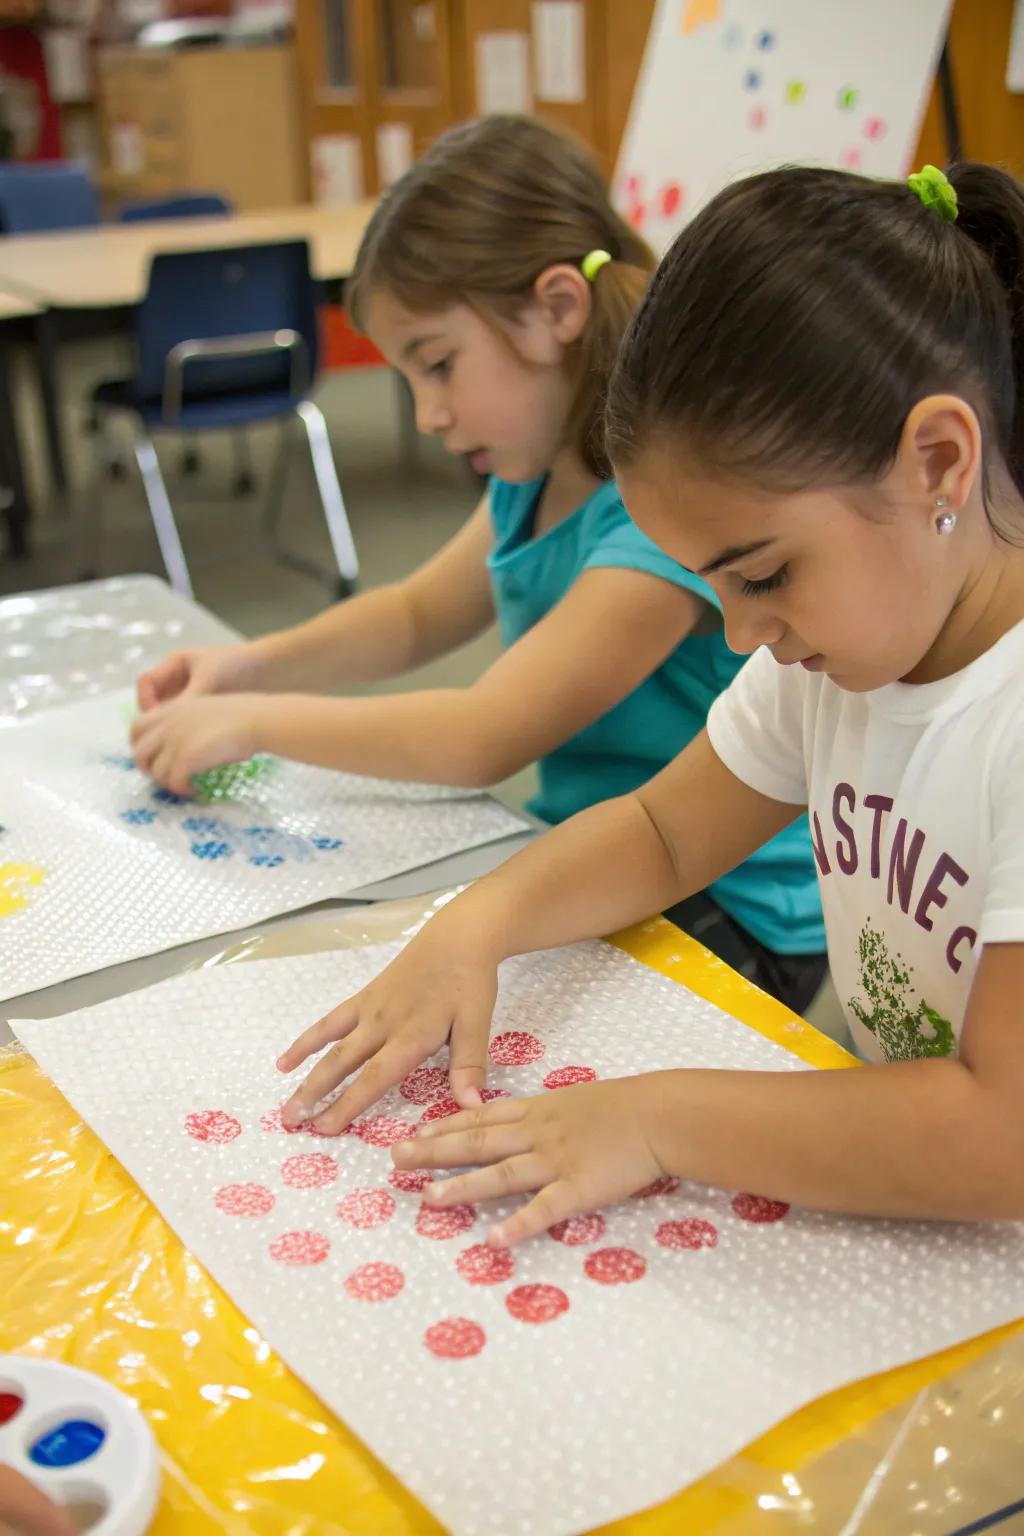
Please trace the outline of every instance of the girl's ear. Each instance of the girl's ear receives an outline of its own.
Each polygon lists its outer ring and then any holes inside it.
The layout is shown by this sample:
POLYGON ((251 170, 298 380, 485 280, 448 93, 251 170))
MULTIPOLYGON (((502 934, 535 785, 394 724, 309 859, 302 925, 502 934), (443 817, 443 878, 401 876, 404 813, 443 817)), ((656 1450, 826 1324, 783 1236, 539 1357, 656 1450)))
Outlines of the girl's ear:
POLYGON ((566 263, 560 263, 547 268, 538 276, 533 287, 534 302, 540 308, 551 327, 555 339, 563 345, 569 345, 580 337, 590 316, 592 301, 591 285, 576 266, 566 263))
POLYGON ((932 395, 918 402, 906 417, 897 454, 906 483, 923 500, 930 520, 934 517, 934 505, 940 499, 953 512, 960 512, 970 496, 982 466, 982 431, 976 413, 968 403, 954 395, 932 395))

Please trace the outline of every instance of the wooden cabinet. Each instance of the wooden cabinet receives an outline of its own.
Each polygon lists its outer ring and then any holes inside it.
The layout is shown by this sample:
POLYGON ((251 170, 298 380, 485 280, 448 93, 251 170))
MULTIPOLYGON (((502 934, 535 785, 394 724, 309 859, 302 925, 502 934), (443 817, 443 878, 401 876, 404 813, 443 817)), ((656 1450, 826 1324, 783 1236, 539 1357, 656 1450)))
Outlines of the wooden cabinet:
POLYGON ((104 189, 115 199, 162 197, 184 191, 217 192, 241 210, 283 206, 307 200, 308 180, 301 127, 295 55, 291 47, 203 48, 178 51, 110 47, 98 51, 97 83, 102 129, 104 189))

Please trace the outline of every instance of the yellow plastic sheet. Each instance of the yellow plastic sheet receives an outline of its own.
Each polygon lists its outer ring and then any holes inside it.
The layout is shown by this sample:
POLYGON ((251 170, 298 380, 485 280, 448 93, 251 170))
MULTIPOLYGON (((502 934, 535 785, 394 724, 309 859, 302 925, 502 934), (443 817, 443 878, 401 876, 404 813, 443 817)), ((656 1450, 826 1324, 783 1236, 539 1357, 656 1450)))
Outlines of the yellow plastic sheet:
MULTIPOLYGON (((130 1178, 27 1055, 14 1046, 0 1052, 0 1351, 61 1360, 94 1371, 133 1396, 147 1414, 161 1447, 164 1492, 153 1532, 160 1536, 199 1536, 218 1531, 259 1536, 426 1536, 442 1529, 340 1421, 327 1411, 278 1358, 182 1244, 130 1178)), ((1017 1331, 1007 1328, 923 1362, 857 1384, 805 1408, 669 1503, 606 1528, 622 1536, 775 1531, 786 1527, 838 1532, 836 1505, 861 1504, 894 1446, 913 1439, 914 1422, 897 1406, 910 1400, 917 1411, 930 1384, 979 1360, 1017 1331), (829 1467, 821 1493, 809 1495, 815 1465, 829 1467)), ((683 983, 817 1067, 841 1069, 856 1065, 845 1052, 752 987, 669 924, 658 920, 617 936, 615 942, 638 959, 683 983)), ((219 957, 226 962, 395 937, 424 913, 423 904, 403 903, 287 928, 219 957)), ((1024 1350, 1018 1350, 999 1383, 996 1427, 1024 1398, 1024 1350)), ((877 1530, 911 1530, 910 1525, 881 1524, 877 1530)), ((992 1388, 989 1369, 979 1391, 992 1388)))

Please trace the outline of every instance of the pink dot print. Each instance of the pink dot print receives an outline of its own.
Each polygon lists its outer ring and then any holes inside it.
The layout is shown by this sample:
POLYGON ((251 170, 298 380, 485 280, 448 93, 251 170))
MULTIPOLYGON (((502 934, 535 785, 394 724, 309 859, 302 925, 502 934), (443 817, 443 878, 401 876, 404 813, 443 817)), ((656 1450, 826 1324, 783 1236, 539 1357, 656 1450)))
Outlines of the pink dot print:
POLYGON ((638 1199, 644 1199, 674 1194, 679 1186, 680 1180, 673 1176, 664 1175, 635 1193, 631 1198, 638 1199))
POLYGON ((337 1163, 333 1157, 322 1153, 302 1153, 290 1157, 281 1165, 281 1176, 284 1183, 293 1189, 310 1189, 327 1187, 337 1179, 338 1172, 337 1163))
POLYGON ((765 1224, 779 1221, 786 1216, 790 1208, 788 1203, 749 1193, 739 1193, 731 1200, 731 1207, 735 1215, 745 1221, 757 1224, 765 1224))
POLYGON ((420 1192, 433 1181, 433 1175, 425 1170, 410 1170, 394 1168, 388 1175, 388 1183, 398 1190, 408 1193, 416 1193, 420 1192))
POLYGON ((881 117, 874 116, 867 119, 863 126, 864 136, 871 141, 878 141, 885 137, 887 130, 887 125, 881 117))
POLYGON ((315 1231, 293 1231, 282 1234, 269 1245, 270 1256, 278 1262, 292 1266, 314 1265, 325 1260, 330 1250, 330 1243, 327 1237, 315 1231))
POLYGON ((554 1224, 549 1230, 549 1235, 557 1241, 569 1246, 583 1246, 599 1241, 604 1235, 606 1228, 605 1218, 599 1212, 567 1219, 554 1224))
POLYGON ((446 1118, 461 1112, 462 1107, 454 1097, 447 1097, 430 1105, 420 1118, 421 1125, 435 1120, 446 1118))
POLYGON ((392 1299, 400 1293, 405 1284, 404 1275, 398 1267, 387 1263, 375 1262, 360 1266, 348 1276, 344 1283, 346 1292, 355 1300, 374 1302, 392 1299))
POLYGON ((556 1286, 544 1284, 528 1284, 515 1288, 505 1299, 505 1304, 510 1315, 520 1321, 535 1324, 548 1322, 565 1313, 569 1308, 569 1300, 565 1292, 556 1286))
POLYGON ((758 105, 751 109, 747 119, 749 128, 753 131, 759 131, 765 127, 767 120, 767 113, 763 106, 758 105))
POLYGON ((673 182, 665 186, 661 193, 661 212, 663 217, 669 218, 676 214, 682 204, 683 196, 682 189, 679 183, 673 182))
POLYGON ((437 1357, 443 1359, 465 1359, 478 1355, 484 1347, 486 1340, 485 1332, 477 1323, 465 1318, 450 1318, 442 1320, 428 1328, 424 1336, 425 1346, 437 1357))
POLYGON ((630 1249, 621 1246, 599 1250, 587 1256, 584 1265, 584 1271, 589 1278, 602 1284, 613 1285, 632 1283, 638 1281, 645 1275, 647 1266, 641 1255, 630 1249))
POLYGON ((485 1087, 480 1090, 480 1096, 484 1104, 489 1103, 497 1099, 505 1098, 511 1096, 508 1090, 489 1087, 485 1087))
POLYGON ((641 203, 637 203, 630 207, 627 214, 627 220, 631 227, 637 230, 642 229, 646 216, 646 211, 645 206, 641 203))
POLYGON ((420 1236, 437 1240, 445 1240, 453 1238, 472 1227, 476 1218, 475 1208, 470 1205, 456 1205, 446 1208, 438 1208, 423 1203, 418 1211, 414 1228, 420 1236))
POLYGON ((843 150, 840 158, 844 167, 851 169, 858 169, 861 165, 862 157, 859 147, 852 146, 843 150))
POLYGON ((574 1085, 593 1082, 597 1079, 597 1073, 592 1067, 581 1065, 569 1065, 549 1072, 544 1079, 544 1087, 549 1090, 555 1090, 574 1085))
POLYGON ((491 1043, 489 1050, 490 1059, 497 1065, 510 1066, 529 1064, 540 1059, 545 1054, 545 1046, 536 1036, 524 1031, 508 1031, 497 1036, 491 1043))
POLYGON ((713 1224, 700 1218, 686 1218, 679 1220, 662 1223, 655 1232, 655 1240, 664 1248, 680 1250, 695 1250, 715 1248, 718 1241, 718 1232, 713 1224))
POLYGON ((225 1185, 217 1190, 214 1197, 215 1204, 218 1210, 227 1215, 258 1217, 269 1213, 275 1205, 275 1197, 269 1188, 257 1183, 225 1185))
POLYGON ((283 1121, 281 1105, 261 1115, 259 1123, 262 1131, 269 1133, 280 1133, 295 1134, 311 1131, 311 1126, 303 1125, 287 1126, 283 1121))
POLYGON ((184 1123, 186 1132, 190 1137, 205 1143, 224 1144, 231 1142, 241 1134, 242 1128, 241 1124, 235 1117, 220 1109, 209 1109, 192 1113, 187 1116, 184 1123))
POLYGON ((337 1215, 344 1222, 357 1229, 369 1229, 383 1224, 390 1220, 396 1210, 396 1203, 389 1191, 383 1188, 361 1188, 348 1193, 337 1205, 337 1215))
POLYGON ((358 1123, 355 1128, 357 1134, 366 1145, 377 1147, 388 1147, 399 1141, 409 1139, 415 1134, 415 1126, 393 1116, 379 1115, 358 1123))
POLYGON ((515 1259, 509 1250, 493 1249, 484 1244, 478 1244, 463 1250, 456 1260, 456 1267, 459 1273, 468 1283, 476 1285, 488 1285, 502 1283, 510 1279, 515 1271, 515 1259))
POLYGON ((412 1071, 399 1085, 399 1091, 404 1098, 417 1105, 426 1105, 438 1098, 448 1095, 450 1091, 448 1070, 438 1067, 423 1066, 412 1071))

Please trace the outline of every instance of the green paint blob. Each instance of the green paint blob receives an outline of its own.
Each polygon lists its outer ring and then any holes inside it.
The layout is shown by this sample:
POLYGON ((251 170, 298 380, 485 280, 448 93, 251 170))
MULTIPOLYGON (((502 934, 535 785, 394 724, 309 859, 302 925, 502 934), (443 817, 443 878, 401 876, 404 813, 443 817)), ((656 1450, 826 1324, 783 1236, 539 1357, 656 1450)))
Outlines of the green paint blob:
POLYGON ((192 782, 196 798, 205 802, 223 801, 244 797, 251 786, 268 776, 276 768, 277 759, 263 754, 241 762, 226 764, 193 776, 192 782))

